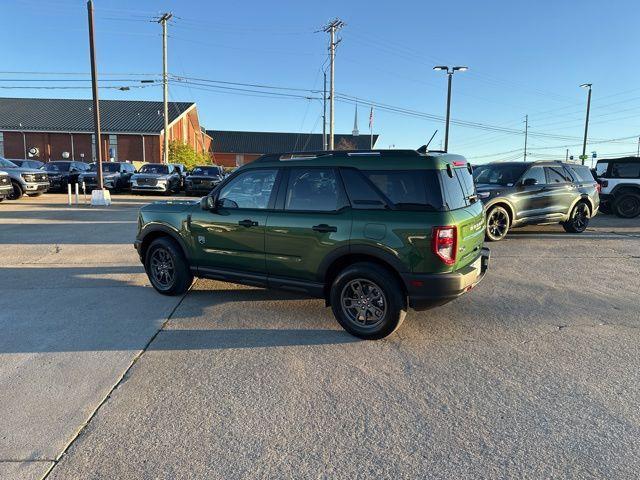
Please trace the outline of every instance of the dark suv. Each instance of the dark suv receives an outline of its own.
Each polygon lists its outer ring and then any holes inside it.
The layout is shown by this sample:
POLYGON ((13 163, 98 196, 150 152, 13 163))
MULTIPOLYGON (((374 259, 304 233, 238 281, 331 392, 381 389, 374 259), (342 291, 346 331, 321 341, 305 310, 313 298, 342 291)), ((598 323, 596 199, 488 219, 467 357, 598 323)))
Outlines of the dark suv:
POLYGON ((62 191, 66 192, 69 184, 73 185, 78 183, 78 178, 81 174, 89 169, 89 165, 83 162, 71 161, 51 161, 44 164, 40 169, 47 172, 50 184, 49 191, 62 191))
POLYGON ((222 167, 215 165, 206 165, 202 166, 197 166, 191 170, 185 181, 185 193, 188 195, 206 195, 218 184, 224 179, 224 170, 222 167))
POLYGON ((268 155, 238 169, 199 202, 186 201, 158 202, 140 209, 136 247, 152 284, 159 293, 174 295, 186 293, 194 276, 264 287, 281 288, 324 298, 339 322, 347 331, 362 338, 375 339, 389 335, 401 324, 407 308, 422 309, 448 302, 473 288, 484 277, 490 253, 483 248, 484 216, 482 204, 476 198, 470 166, 463 157, 449 154, 421 154, 416 151, 380 151, 328 152, 268 155))
MULTIPOLYGON (((134 164, 126 162, 102 162, 103 187, 113 192, 126 191, 130 190, 131 178, 136 172, 134 164)), ((89 170, 82 174, 79 178, 80 184, 84 184, 86 190, 90 191, 98 188, 98 163, 92 163, 89 170)))
POLYGON ((599 207, 598 183, 594 179, 588 167, 558 162, 503 162, 477 166, 474 171, 478 197, 483 201, 487 215, 486 236, 488 240, 495 241, 502 240, 507 234, 510 228, 533 224, 544 224, 561 223, 566 232, 581 233, 587 228, 590 218, 596 215, 599 207))

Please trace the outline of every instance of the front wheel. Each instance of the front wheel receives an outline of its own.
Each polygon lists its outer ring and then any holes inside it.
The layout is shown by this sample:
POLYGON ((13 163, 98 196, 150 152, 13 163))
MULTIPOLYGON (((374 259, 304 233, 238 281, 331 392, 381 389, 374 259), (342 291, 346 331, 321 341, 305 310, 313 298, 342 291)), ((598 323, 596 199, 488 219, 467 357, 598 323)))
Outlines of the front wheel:
POLYGON ((505 208, 501 206, 494 206, 489 212, 487 216, 486 231, 486 238, 490 241, 499 241, 505 238, 508 232, 510 225, 510 220, 509 215, 505 208))
POLYGON ((344 329, 354 336, 364 339, 372 340, 384 338, 394 332, 402 323, 406 314, 406 298, 399 283, 389 271, 373 263, 356 263, 342 271, 336 278, 331 286, 330 297, 331 307, 335 317, 344 329))
POLYGON ((12 182, 13 191, 9 194, 7 198, 10 200, 16 200, 20 199, 23 195, 24 193, 19 183, 17 182, 12 182))
POLYGON ((186 292, 193 282, 193 276, 190 270, 189 265, 179 245, 174 240, 164 237, 153 241, 146 251, 145 260, 145 270, 152 285, 160 293, 166 295, 180 295, 186 292))
POLYGON ((569 233, 581 233, 585 231, 589 223, 590 217, 590 213, 589 206, 584 202, 579 202, 572 210, 569 220, 563 223, 562 225, 565 231, 569 233))
POLYGON ((615 200, 614 208, 617 215, 624 218, 632 218, 636 217, 640 215, 640 195, 630 192, 628 193, 623 193, 620 197, 615 200))

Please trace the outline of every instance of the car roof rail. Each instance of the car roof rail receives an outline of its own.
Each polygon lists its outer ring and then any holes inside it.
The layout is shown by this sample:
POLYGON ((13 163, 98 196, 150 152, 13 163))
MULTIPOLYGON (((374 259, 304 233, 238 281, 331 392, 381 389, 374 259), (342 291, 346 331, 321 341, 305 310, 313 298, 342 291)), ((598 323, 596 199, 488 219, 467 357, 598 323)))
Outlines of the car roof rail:
POLYGON ((258 163, 269 162, 286 161, 309 160, 324 158, 336 158, 371 157, 417 157, 421 155, 415 150, 343 150, 338 151, 334 150, 326 150, 324 151, 300 151, 286 152, 271 154, 266 154, 256 159, 253 163, 260 162, 258 163))

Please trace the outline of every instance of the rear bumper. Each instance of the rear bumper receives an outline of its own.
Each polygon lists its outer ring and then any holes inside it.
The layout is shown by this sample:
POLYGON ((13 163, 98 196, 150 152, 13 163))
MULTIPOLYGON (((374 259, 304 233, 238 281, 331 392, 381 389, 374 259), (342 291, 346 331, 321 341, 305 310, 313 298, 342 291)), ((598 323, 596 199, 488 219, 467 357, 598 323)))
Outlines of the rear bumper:
POLYGON ((455 272, 439 274, 403 274, 402 278, 408 293, 410 307, 415 310, 422 310, 447 303, 474 288, 484 277, 488 268, 490 257, 490 249, 482 248, 480 256, 471 264, 455 272))

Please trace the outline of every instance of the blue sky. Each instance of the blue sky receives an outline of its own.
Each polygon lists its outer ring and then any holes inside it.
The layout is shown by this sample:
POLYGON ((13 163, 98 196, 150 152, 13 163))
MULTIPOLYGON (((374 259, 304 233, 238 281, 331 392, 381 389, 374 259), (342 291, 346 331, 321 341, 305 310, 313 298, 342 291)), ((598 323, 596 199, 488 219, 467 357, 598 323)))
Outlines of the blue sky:
MULTIPOLYGON (((336 59, 336 91, 343 95, 359 98, 360 134, 368 133, 369 101, 442 117, 445 113, 446 75, 432 70, 435 64, 468 65, 470 71, 454 75, 452 119, 474 123, 470 126, 452 125, 449 149, 479 162, 522 158, 524 115, 530 115, 530 159, 563 158, 567 147, 576 156, 580 154, 587 92, 579 84, 594 83, 588 151, 596 150, 600 156, 635 153, 638 139, 611 140, 640 135, 640 71, 635 34, 640 8, 638 1, 451 1, 447 2, 275 1, 216 2, 210 1, 95 0, 98 66, 105 86, 133 85, 132 79, 157 78, 161 70, 161 27, 150 20, 160 12, 171 11, 176 17, 169 27, 169 70, 174 75, 212 80, 313 90, 322 88, 322 68, 327 56, 327 34, 313 32, 335 16, 346 22, 336 59)), ((1 79, 85 79, 89 72, 86 7, 83 0, 3 0, 0 39, 3 45, 2 72, 49 72, 61 75, 1 73, 1 79)), ((268 95, 244 91, 215 89, 193 84, 171 84, 171 100, 196 101, 203 125, 211 129, 321 132, 321 100, 268 95)), ((445 128, 441 120, 376 109, 374 130, 381 135, 378 147, 416 148, 439 130, 431 146, 439 147, 445 128)), ((1 96, 90 98, 90 89, 2 89, 1 96)), ((161 99, 161 86, 154 85, 125 91, 101 89, 102 99, 161 99)), ((351 132, 355 106, 338 101, 336 105, 336 132, 351 132)), ((90 86, 85 82, 1 82, 0 86, 90 86)), ((271 91, 317 98, 317 94, 293 90, 271 91)), ((233 88, 256 88, 227 85, 233 88)))

